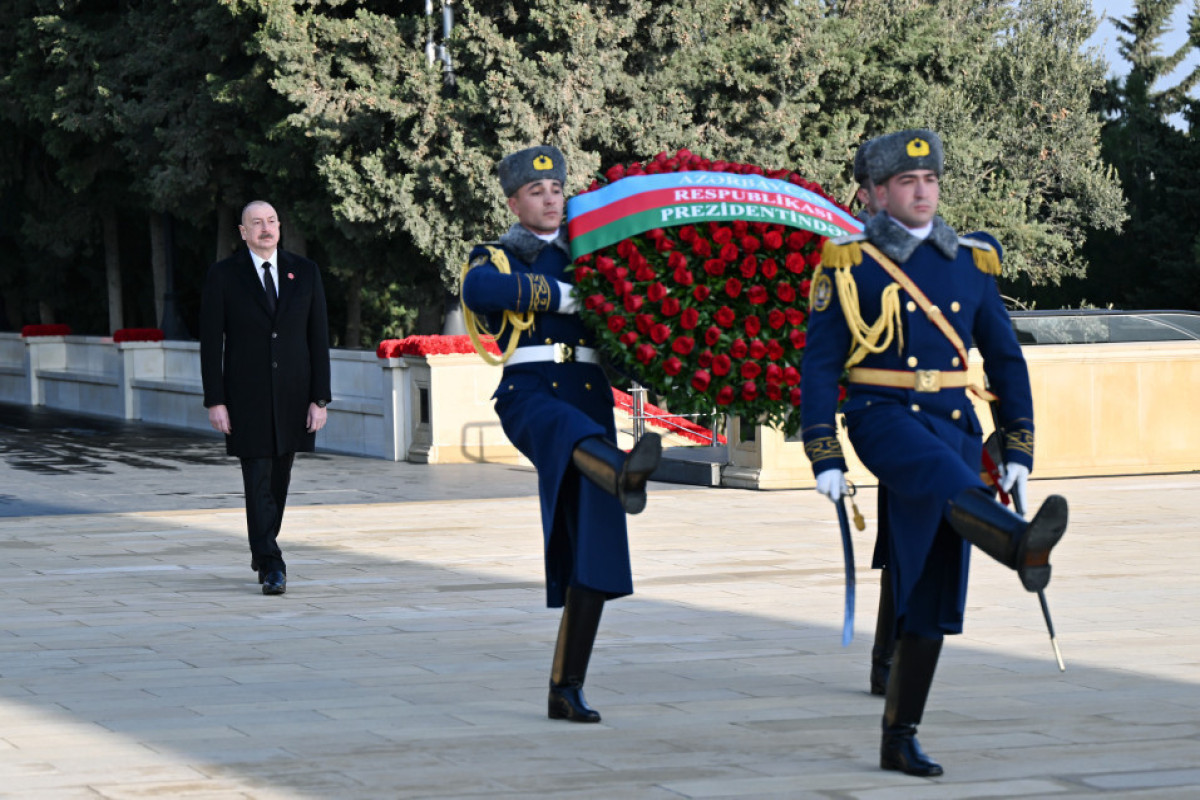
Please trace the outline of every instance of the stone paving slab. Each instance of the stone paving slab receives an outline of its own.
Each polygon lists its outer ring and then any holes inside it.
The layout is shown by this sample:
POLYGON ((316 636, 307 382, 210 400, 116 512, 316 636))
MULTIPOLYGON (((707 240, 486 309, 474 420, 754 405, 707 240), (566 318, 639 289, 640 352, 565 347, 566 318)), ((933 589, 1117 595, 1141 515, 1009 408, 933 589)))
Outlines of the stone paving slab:
MULTIPOLYGON (((1057 672, 1036 601, 1009 572, 976 553, 965 635, 948 639, 921 732, 922 744, 948 771, 940 780, 920 780, 877 769, 880 700, 865 691, 878 574, 860 568, 855 641, 841 648, 842 560, 833 508, 812 491, 756 492, 655 487, 647 511, 630 522, 637 594, 606 606, 588 683, 588 698, 605 716, 598 726, 546 720, 545 690, 558 613, 545 608, 537 504, 531 489, 472 498, 466 484, 444 498, 427 485, 406 502, 290 506, 282 538, 289 558, 289 587, 284 597, 262 597, 247 564, 243 512, 236 506, 0 517, 0 796, 68 798, 754 798, 1195 797, 1200 790, 1200 591, 1200 474, 1033 482, 1033 499, 1059 491, 1071 500, 1072 528, 1055 554, 1055 576, 1048 593, 1069 670, 1057 672)), ((871 530, 854 535, 861 568, 872 547, 871 530)), ((481 475, 511 480, 507 468, 476 465, 481 475)), ((864 487, 857 501, 870 518, 875 492, 864 487)))

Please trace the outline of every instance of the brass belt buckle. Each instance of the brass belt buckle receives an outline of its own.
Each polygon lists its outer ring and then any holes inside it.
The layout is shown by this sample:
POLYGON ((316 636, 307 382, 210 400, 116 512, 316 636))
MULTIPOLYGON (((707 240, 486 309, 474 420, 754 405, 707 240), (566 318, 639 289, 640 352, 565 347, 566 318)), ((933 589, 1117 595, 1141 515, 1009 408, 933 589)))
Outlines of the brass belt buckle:
POLYGON ((554 357, 553 359, 555 363, 573 363, 575 359, 575 350, 570 346, 563 343, 556 343, 553 345, 554 351, 554 357))
POLYGON ((940 392, 942 383, 942 375, 940 370, 916 370, 914 374, 915 378, 914 389, 917 392, 930 393, 940 392))

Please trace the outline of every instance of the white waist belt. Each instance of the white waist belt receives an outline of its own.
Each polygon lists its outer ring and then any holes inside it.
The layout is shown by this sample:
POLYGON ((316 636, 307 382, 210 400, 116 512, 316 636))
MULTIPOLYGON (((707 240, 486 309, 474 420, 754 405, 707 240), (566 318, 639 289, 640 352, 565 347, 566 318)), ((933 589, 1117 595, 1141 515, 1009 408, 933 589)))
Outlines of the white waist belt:
POLYGON ((576 347, 560 343, 555 344, 522 346, 517 348, 505 363, 507 365, 541 362, 568 363, 578 362, 589 363, 599 363, 598 352, 592 348, 580 346, 576 347))

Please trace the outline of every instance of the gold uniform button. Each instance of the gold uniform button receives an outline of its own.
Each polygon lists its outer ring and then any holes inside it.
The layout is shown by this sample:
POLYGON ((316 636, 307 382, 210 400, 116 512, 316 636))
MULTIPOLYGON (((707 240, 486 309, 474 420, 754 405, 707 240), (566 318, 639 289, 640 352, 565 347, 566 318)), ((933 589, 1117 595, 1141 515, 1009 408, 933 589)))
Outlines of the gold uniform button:
POLYGON ((916 413, 918 413, 922 410, 918 404, 914 404, 911 406, 911 410, 916 413))
POLYGON ((550 345, 554 343, 552 338, 547 337, 544 341, 545 341, 545 344, 550 345))
POLYGON ((582 338, 578 340, 580 345, 584 345, 586 344, 586 340, 582 338))
POLYGON ((585 389, 590 391, 592 387, 593 386, 589 383, 585 383, 585 389))
POLYGON ((558 388, 558 382, 556 381, 551 383, 553 388, 558 388))
POLYGON ((962 414, 961 410, 956 409, 951 412, 951 417, 953 420, 957 420, 961 418, 962 414))
POLYGON ((916 367, 918 363, 918 360, 916 356, 911 356, 907 359, 907 363, 909 367, 916 367))
POLYGON ((960 366, 960 360, 957 356, 952 358, 951 363, 952 367, 956 367, 960 366))
POLYGON ((917 307, 915 302, 910 300, 906 306, 907 311, 911 313, 915 311, 917 307))
POLYGON ((961 307, 960 303, 957 301, 953 301, 951 304, 951 308, 952 312, 956 312, 960 311, 961 307))
POLYGON ((514 390, 515 386, 510 384, 508 387, 509 391, 514 390))

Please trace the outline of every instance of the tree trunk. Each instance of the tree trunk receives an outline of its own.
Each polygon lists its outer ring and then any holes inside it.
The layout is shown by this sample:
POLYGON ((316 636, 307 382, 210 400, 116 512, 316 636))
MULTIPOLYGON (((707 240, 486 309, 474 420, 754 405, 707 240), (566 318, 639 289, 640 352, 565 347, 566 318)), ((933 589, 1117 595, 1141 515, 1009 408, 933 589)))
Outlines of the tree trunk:
POLYGON ((166 289, 166 267, 165 215, 159 212, 152 211, 149 216, 151 247, 151 260, 156 323, 161 329, 163 325, 164 297, 166 289))
POLYGON ((281 244, 285 246, 285 249, 307 259, 307 238, 304 232, 294 221, 290 214, 284 211, 279 211, 281 222, 281 244))
POLYGON ((215 260, 219 261, 229 257, 233 252, 238 242, 235 222, 236 210, 226 206, 219 206, 218 211, 218 220, 216 254, 215 260))
POLYGON ((124 327, 123 318, 123 293, 118 232, 118 217, 115 209, 111 205, 105 207, 102 212, 102 219, 110 334, 124 327))
POLYGON ((357 349, 361 347, 362 323, 362 300, 363 278, 361 271, 356 270, 351 274, 346 301, 347 322, 345 347, 357 349))

